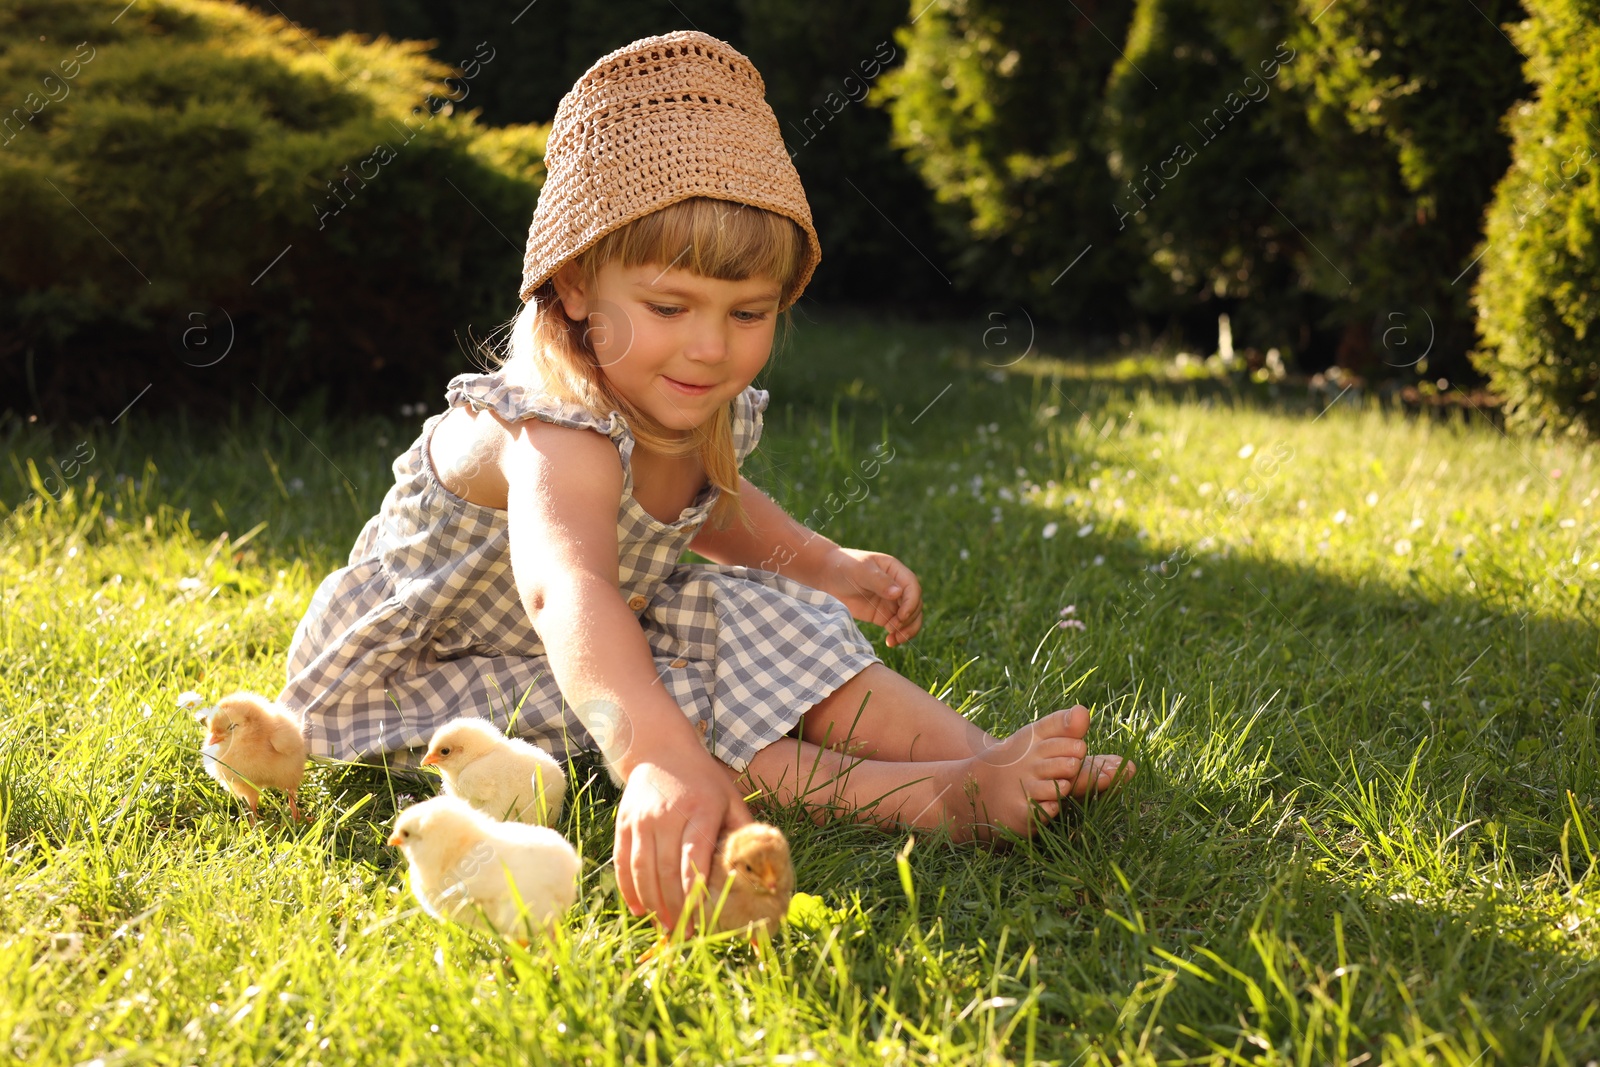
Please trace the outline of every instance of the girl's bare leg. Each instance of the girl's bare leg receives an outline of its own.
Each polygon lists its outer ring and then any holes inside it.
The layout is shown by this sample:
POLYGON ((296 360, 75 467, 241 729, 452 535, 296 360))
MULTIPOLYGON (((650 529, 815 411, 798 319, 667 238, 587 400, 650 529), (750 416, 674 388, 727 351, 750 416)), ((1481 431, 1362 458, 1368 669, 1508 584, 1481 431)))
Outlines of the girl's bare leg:
POLYGON ((996 744, 998 740, 885 664, 873 662, 805 713, 801 737, 814 745, 836 748, 864 758, 896 762, 958 759, 970 757, 996 744))
MULTIPOLYGON (((872 663, 803 715, 800 737, 812 745, 836 749, 862 759, 894 763, 916 761, 958 761, 976 758, 993 766, 1017 759, 1034 744, 1052 739, 1073 739, 1076 744, 1075 760, 1088 759, 1084 742, 1089 726, 1089 712, 1080 705, 1041 717, 1002 742, 884 664, 872 663)), ((1125 764, 1120 777, 1125 780, 1135 769, 1132 763, 1113 756, 1093 757, 1100 765, 1125 764)), ((1074 793, 1079 768, 1074 766, 1063 784, 1062 794, 1074 793)), ((1087 788, 1099 788, 1093 775, 1087 788)))
POLYGON ((742 789, 778 804, 802 803, 818 822, 831 817, 844 817, 894 827, 946 828, 958 840, 990 837, 997 826, 1028 835, 1037 827, 1037 817, 1049 818, 1059 814, 1060 799, 1110 787, 1123 763, 1116 757, 1086 757, 1083 740, 1062 734, 1046 735, 1026 728, 984 753, 970 758, 922 762, 866 760, 798 740, 783 738, 759 752, 737 779, 742 789))

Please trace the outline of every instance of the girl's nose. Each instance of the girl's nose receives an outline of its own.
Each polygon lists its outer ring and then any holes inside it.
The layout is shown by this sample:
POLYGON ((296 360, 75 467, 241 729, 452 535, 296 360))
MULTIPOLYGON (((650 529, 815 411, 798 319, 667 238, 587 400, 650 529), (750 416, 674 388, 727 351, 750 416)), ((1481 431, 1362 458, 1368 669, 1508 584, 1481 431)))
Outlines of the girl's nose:
POLYGON ((697 332, 685 348, 685 356, 696 362, 708 364, 720 363, 726 359, 728 347, 724 331, 717 325, 697 332))

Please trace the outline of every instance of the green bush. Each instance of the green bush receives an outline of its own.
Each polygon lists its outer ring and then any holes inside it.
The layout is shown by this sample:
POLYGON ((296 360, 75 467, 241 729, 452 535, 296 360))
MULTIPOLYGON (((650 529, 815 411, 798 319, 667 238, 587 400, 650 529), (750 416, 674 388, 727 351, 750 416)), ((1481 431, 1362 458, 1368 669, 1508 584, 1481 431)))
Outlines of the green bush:
POLYGON ((1117 182, 1114 204, 1120 240, 1137 245, 1148 265, 1134 298, 1142 310, 1190 321, 1193 342, 1214 342, 1218 312, 1229 312, 1238 344, 1298 351, 1309 343, 1303 324, 1316 317, 1315 300, 1305 291, 1304 242, 1272 205, 1281 201, 1296 168, 1286 146, 1303 135, 1300 102, 1282 90, 1282 72, 1298 58, 1287 41, 1289 14, 1285 4, 1254 4, 1242 11, 1237 0, 1140 0, 1106 95, 1107 161, 1117 182))
POLYGON ((1513 140, 1512 165, 1498 185, 1487 219, 1480 271, 1474 295, 1482 344, 1473 359, 1507 403, 1508 423, 1522 428, 1600 437, 1600 176, 1600 133, 1595 116, 1600 115, 1600 4, 1590 0, 1528 0, 1530 17, 1514 29, 1517 44, 1527 57, 1525 72, 1536 90, 1533 100, 1514 106, 1506 120, 1513 140))
POLYGON ((1441 5, 1428 0, 1272 0, 1140 0, 1125 49, 1107 90, 1107 156, 1151 269, 1138 291, 1140 307, 1172 313, 1195 307, 1233 311, 1240 342, 1303 350, 1316 337, 1313 365, 1335 359, 1366 374, 1464 372, 1472 332, 1467 284, 1451 284, 1471 262, 1485 204, 1510 155, 1499 117, 1522 90, 1517 52, 1495 24, 1518 11, 1515 0, 1485 0, 1477 5, 1441 5))
POLYGON ((954 0, 926 6, 917 20, 895 34, 904 54, 903 65, 883 78, 884 101, 893 119, 894 143, 908 155, 939 204, 956 285, 1007 306, 1022 301, 1050 315, 1103 326, 1127 317, 1127 290, 1140 264, 1136 247, 1118 240, 1117 220, 1111 209, 1116 192, 1100 151, 1103 92, 1131 14, 1132 2, 1096 4, 1092 21, 1043 0, 954 0))
POLYGON ((319 390, 340 406, 375 407, 437 395, 446 370, 465 365, 456 341, 464 327, 504 321, 515 309, 523 241, 541 178, 542 128, 485 131, 464 104, 473 79, 506 58, 486 49, 463 55, 459 72, 425 57, 426 43, 315 38, 277 18, 206 0, 0 0, 0 194, 0 323, 0 382, 7 404, 55 415, 112 417, 137 396, 143 410, 166 405, 261 401, 258 392, 285 406, 319 390))
POLYGON ((1289 43, 1299 54, 1281 78, 1284 88, 1299 92, 1307 133, 1287 145, 1294 163, 1286 197, 1278 203, 1305 235, 1308 285, 1332 302, 1330 324, 1342 329, 1339 362, 1364 372, 1398 375, 1411 367, 1431 340, 1426 376, 1465 372, 1472 336, 1468 283, 1458 280, 1472 261, 1486 206, 1509 161, 1509 143, 1500 122, 1507 108, 1527 90, 1520 74, 1520 56, 1498 25, 1520 15, 1518 0, 1476 0, 1468 5, 1421 0, 1299 0, 1289 43))

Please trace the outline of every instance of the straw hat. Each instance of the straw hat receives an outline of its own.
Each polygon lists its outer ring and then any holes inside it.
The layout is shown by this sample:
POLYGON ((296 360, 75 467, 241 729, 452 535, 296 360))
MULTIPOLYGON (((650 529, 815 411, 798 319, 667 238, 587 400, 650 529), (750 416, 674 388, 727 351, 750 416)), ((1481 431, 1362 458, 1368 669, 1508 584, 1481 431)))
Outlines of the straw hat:
POLYGON ((786 308, 802 293, 822 255, 804 191, 765 95, 764 81, 748 58, 723 41, 697 31, 682 31, 640 39, 597 60, 561 100, 546 145, 547 174, 530 227, 520 294, 523 303, 565 263, 611 231, 663 207, 698 195, 768 209, 794 220, 806 234, 808 250, 800 275, 781 303, 786 308))

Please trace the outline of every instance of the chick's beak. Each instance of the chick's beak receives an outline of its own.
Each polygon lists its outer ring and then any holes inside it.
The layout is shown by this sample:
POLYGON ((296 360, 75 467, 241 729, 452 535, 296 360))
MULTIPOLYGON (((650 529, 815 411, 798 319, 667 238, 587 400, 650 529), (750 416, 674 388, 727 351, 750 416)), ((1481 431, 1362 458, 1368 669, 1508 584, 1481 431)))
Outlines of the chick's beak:
POLYGON ((222 743, 225 735, 218 732, 212 732, 208 734, 207 745, 216 745, 222 743))
POLYGON ((776 874, 760 880, 768 893, 777 893, 778 881, 776 874))
POLYGON ((436 753, 430 752, 421 759, 421 764, 425 766, 430 766, 435 765, 439 762, 439 758, 436 753))
POLYGON ((391 846, 398 847, 402 845, 402 840, 398 832, 391 834, 386 843, 391 846))

